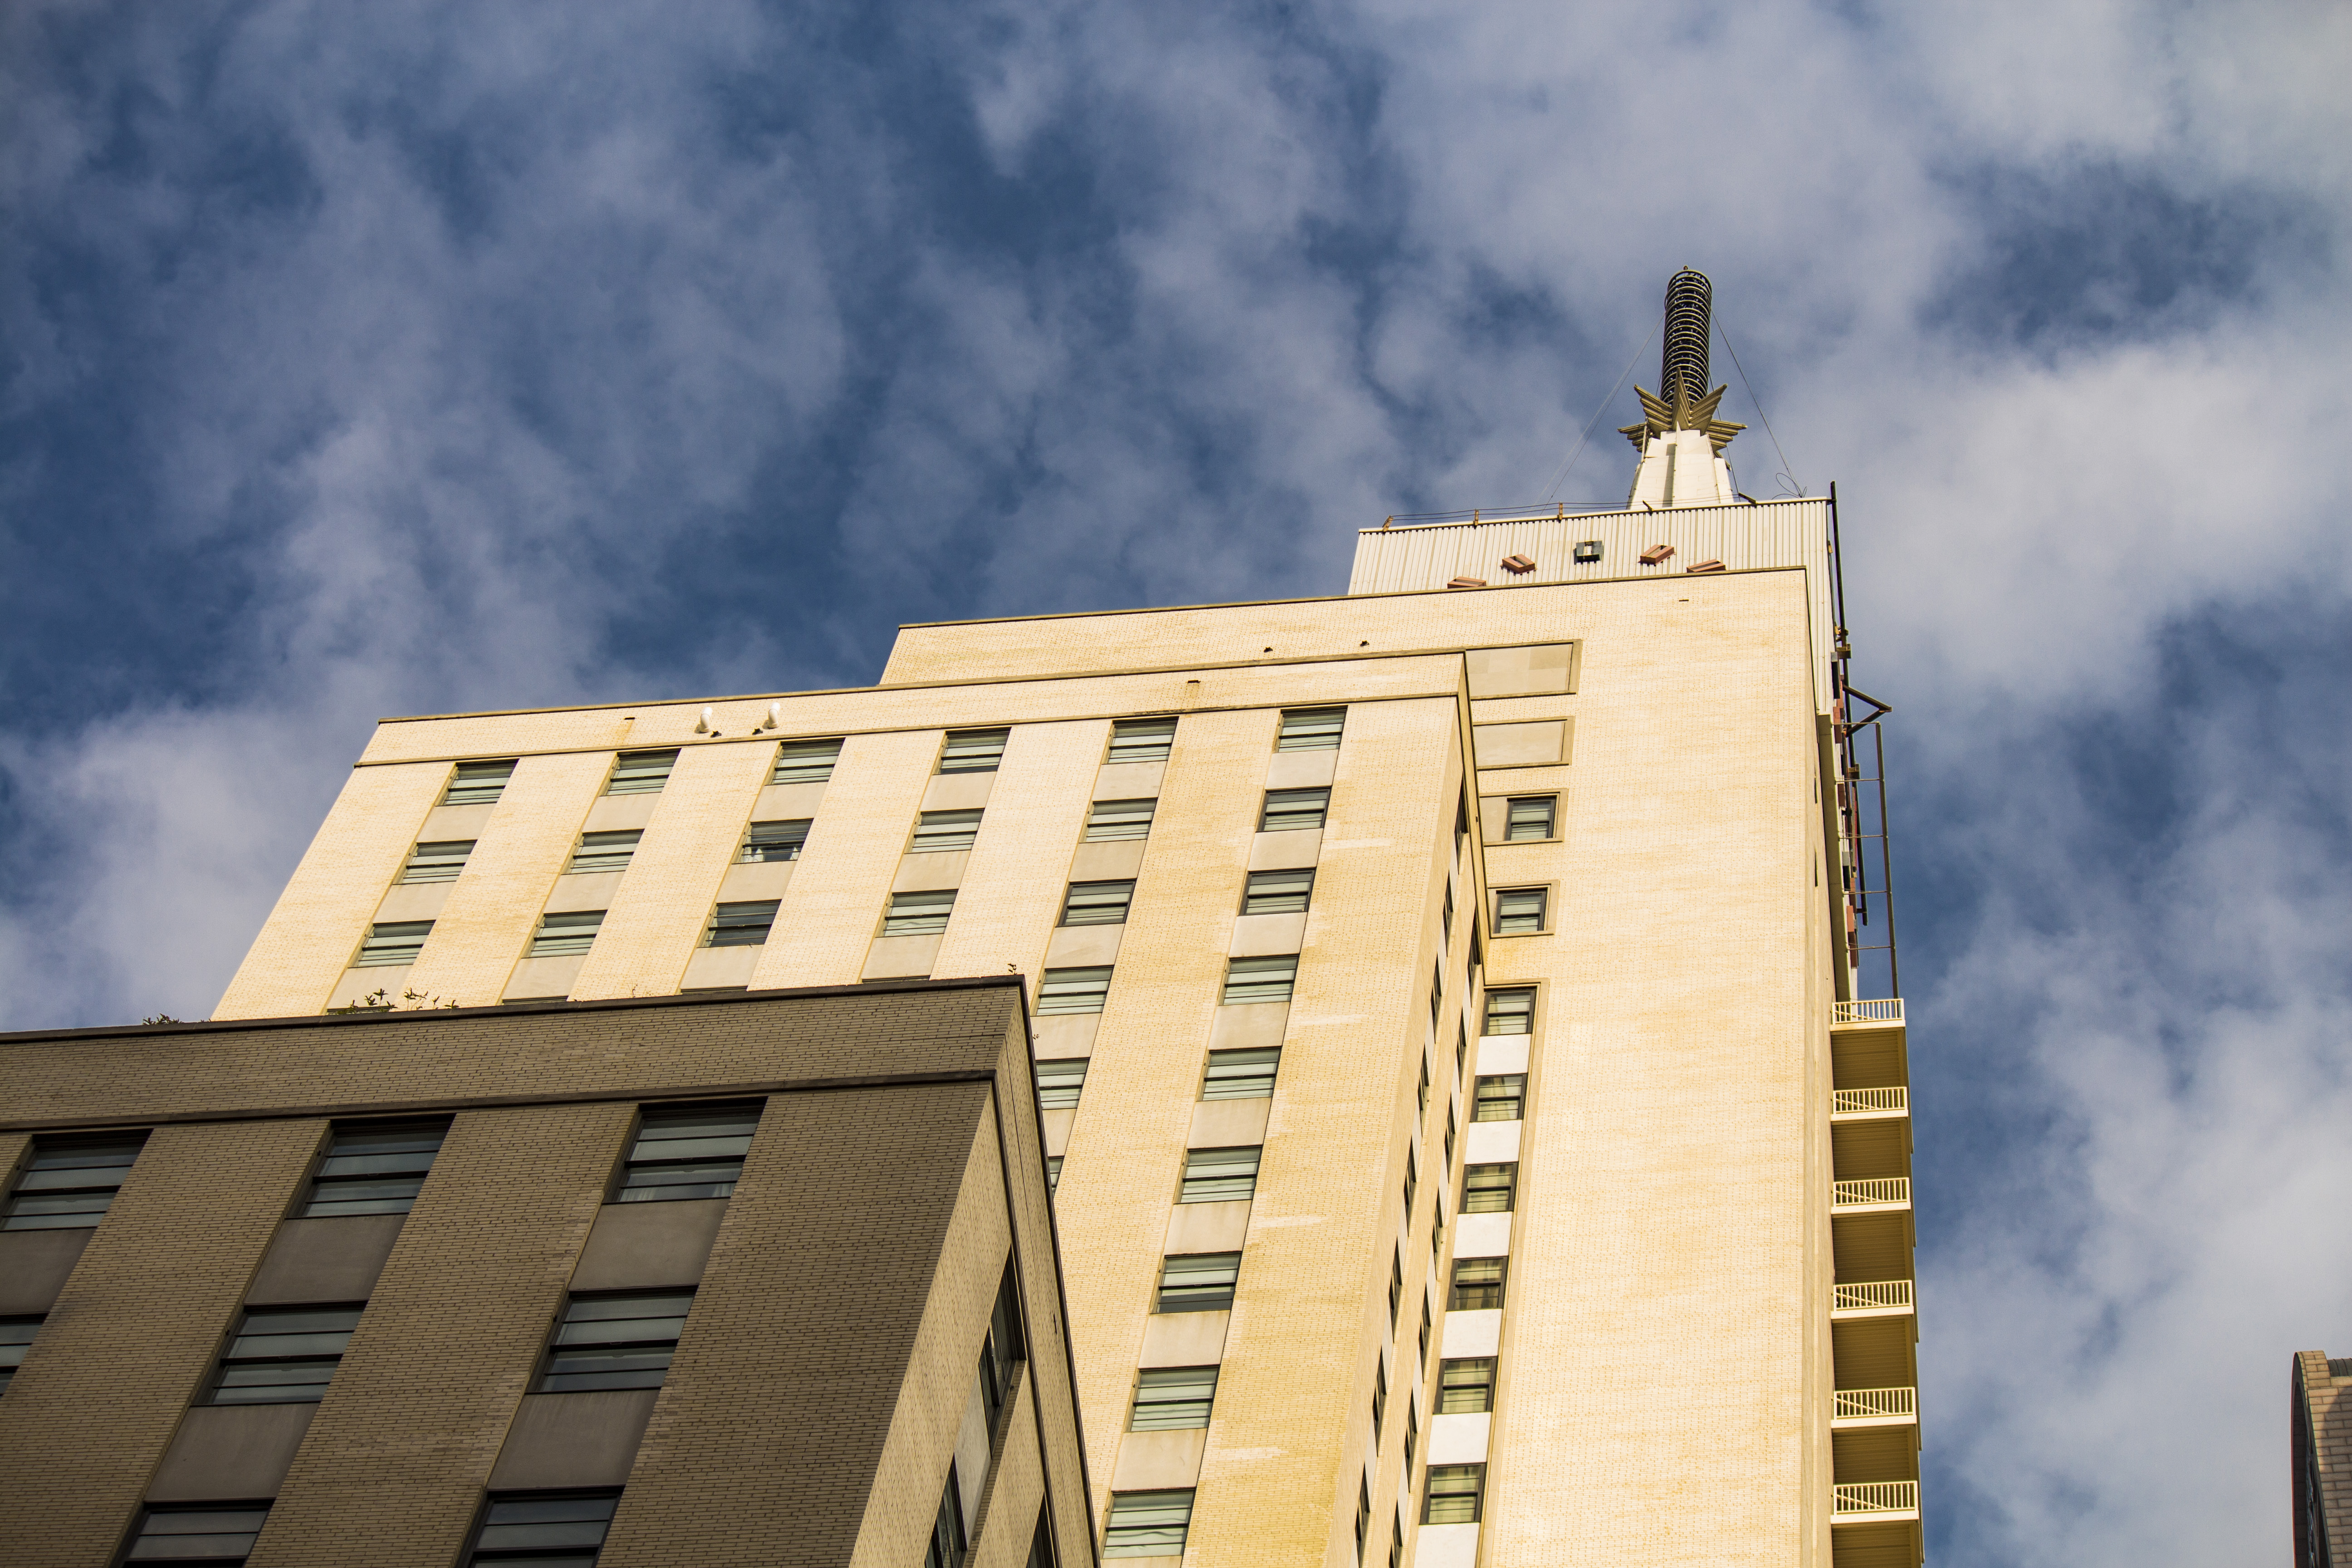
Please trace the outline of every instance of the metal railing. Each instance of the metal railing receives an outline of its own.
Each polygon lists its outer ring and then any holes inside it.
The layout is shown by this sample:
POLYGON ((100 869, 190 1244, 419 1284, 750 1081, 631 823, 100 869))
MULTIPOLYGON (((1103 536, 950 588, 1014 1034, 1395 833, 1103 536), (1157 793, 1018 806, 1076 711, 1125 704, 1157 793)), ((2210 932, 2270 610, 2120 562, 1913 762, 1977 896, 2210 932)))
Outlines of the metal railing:
POLYGON ((1888 1112, 1907 1113, 1907 1089, 1903 1087, 1833 1090, 1833 1114, 1885 1113, 1888 1112))
POLYGON ((1893 1388, 1835 1390, 1833 1419, 1848 1419, 1916 1417, 1916 1387, 1893 1388))
POLYGON ((1910 1309, 1914 1307, 1914 1281, 1907 1279, 1873 1282, 1839 1283, 1834 1286, 1833 1311, 1910 1309))
POLYGON ((1832 1002, 1832 1025, 1877 1024, 1905 1024, 1904 1003, 1902 997, 1891 997, 1832 1002))
POLYGON ((1910 1182, 1908 1178, 1880 1178, 1833 1182, 1833 1206, 1898 1204, 1906 1205, 1910 1202, 1910 1182))
POLYGON ((1904 1512, 1916 1512, 1918 1509, 1918 1482, 1915 1479, 1861 1483, 1838 1483, 1833 1486, 1833 1515, 1904 1512))

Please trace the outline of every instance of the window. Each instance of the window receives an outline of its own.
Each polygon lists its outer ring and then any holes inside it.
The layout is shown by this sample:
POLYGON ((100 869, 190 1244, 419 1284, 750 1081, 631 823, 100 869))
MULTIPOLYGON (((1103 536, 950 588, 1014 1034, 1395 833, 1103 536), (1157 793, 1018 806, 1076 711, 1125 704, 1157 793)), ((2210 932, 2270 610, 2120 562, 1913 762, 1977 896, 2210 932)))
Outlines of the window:
POLYGON ((1240 1252, 1165 1256, 1157 1292, 1155 1312, 1165 1314, 1229 1310, 1232 1305, 1237 1280, 1240 1252))
POLYGON ((253 1309, 247 1310, 219 1364, 216 1380, 206 1403, 216 1405, 260 1404, 316 1403, 321 1398, 364 1309, 360 1305, 253 1309))
POLYGON ((887 937, 937 934, 945 931, 956 897, 955 889, 894 893, 884 921, 881 934, 887 937))
POLYGON ((990 1427, 993 1429, 997 1416, 1013 1388, 1015 1369, 1025 1355, 1018 1291, 1010 1259, 1002 1277, 980 1357, 979 1379, 986 1400, 990 1427))
POLYGON ((1170 756, 1177 721, 1173 716, 1118 721, 1114 726, 1105 764, 1108 765, 1164 762, 1170 756))
POLYGON ((1481 1077, 1476 1081, 1473 1121, 1482 1122, 1522 1120, 1525 1090, 1525 1074, 1504 1074, 1481 1077))
POLYGON ((1543 840, 1553 837, 1557 805, 1557 795, 1508 797, 1504 837, 1507 841, 1543 840))
POLYGON ((201 1563, 212 1568, 230 1568, 247 1561, 270 1509, 268 1501, 234 1504, 150 1505, 142 1514, 138 1531, 123 1554, 123 1563, 201 1563))
POLYGON ((615 1202, 678 1201, 729 1197, 736 1186, 764 1103, 755 1101, 649 1109, 641 1113, 637 1135, 628 1156, 615 1202))
POLYGON ((1200 1428, 1208 1426, 1220 1369, 1216 1365, 1143 1369, 1139 1373, 1131 1415, 1129 1431, 1153 1431, 1200 1428))
POLYGON ((1312 868, 1251 872, 1247 877, 1242 910, 1243 915, 1281 914, 1305 911, 1307 908, 1315 874, 1312 868))
POLYGON ((490 805, 499 800, 517 764, 514 760, 458 763, 439 804, 455 806, 490 805))
POLYGON ((566 1494, 511 1494, 489 1499, 466 1559, 467 1565, 520 1563, 537 1568, 593 1568, 604 1544, 619 1497, 618 1491, 566 1494))
POLYGON ((1506 1260, 1500 1258, 1456 1259, 1454 1263, 1451 1294, 1448 1304, 1448 1310, 1476 1310, 1499 1309, 1503 1305, 1506 1260))
POLYGON ((1485 1466, 1481 1464, 1431 1466, 1427 1472, 1422 1523, 1426 1524, 1475 1523, 1480 1521, 1485 1466))
POLYGON ((476 840, 420 842, 415 844, 398 880, 404 884, 451 881, 459 876, 476 840))
POLYGON ((1388 1384, 1385 1363, 1376 1364, 1376 1378, 1371 1398, 1371 1424, 1373 1439, 1376 1448, 1380 1442, 1384 1421, 1386 1402, 1388 1395, 1388 1384))
POLYGON ((1040 1015, 1097 1013, 1103 1011, 1113 970, 1108 965, 1045 970, 1034 1011, 1040 1015))
POLYGON ((432 921, 384 922, 372 924, 352 963, 354 968, 413 964, 435 924, 432 921))
POLYGON ((321 1217, 408 1213, 445 1139, 449 1122, 440 1121, 379 1123, 340 1123, 332 1127, 327 1151, 317 1170, 306 1202, 295 1217, 321 1217))
POLYGON ((1087 1073, 1089 1058, 1039 1060, 1034 1064, 1040 1107, 1046 1110, 1075 1108, 1078 1102, 1087 1073))
POLYGON ((527 957, 535 958, 579 955, 590 951, 606 910, 553 912, 543 914, 527 957))
POLYGON ((1391 1331, 1394 1331, 1403 1283, 1401 1257, 1401 1252, 1392 1249, 1392 1269, 1388 1292, 1388 1310, 1391 1331))
POLYGON ((1354 1523, 1354 1535, 1356 1558, 1360 1563, 1363 1558, 1370 1510, 1368 1479, 1360 1477, 1360 1498, 1354 1523))
POLYGON ((1259 828, 1261 832, 1319 830, 1324 826, 1330 792, 1328 786, 1269 791, 1265 793, 1259 828))
POLYGON ((664 1380, 695 1294, 691 1289, 573 1296, 569 1301, 533 1392, 546 1393, 660 1387, 664 1380))
POLYGON ((1530 1033, 1536 992, 1531 987, 1491 990, 1486 994, 1482 1035, 1525 1035, 1530 1033))
MULTIPOLYGON (((1409 1402, 1408 1408, 1408 1422, 1403 1445, 1403 1468, 1407 1476, 1411 1474, 1414 1464, 1418 1442, 1418 1426, 1417 1409, 1409 1402)), ((1395 1562, 1398 1552, 1392 1546, 1391 1560, 1395 1562)))
POLYGON ((1498 889, 1496 894, 1495 931, 1497 935, 1540 931, 1546 929, 1549 889, 1538 887, 1498 889))
POLYGON ((659 792, 664 788, 677 758, 678 751, 674 749, 619 753, 604 793, 610 795, 659 792))
POLYGON ((1253 1196, 1262 1150, 1257 1146, 1188 1150, 1178 1202, 1181 1204, 1245 1200, 1253 1196))
POLYGON ((39 1316, 0 1317, 0 1394, 4 1394, 26 1355, 43 1319, 39 1316))
POLYGON ((99 1139, 37 1138, 0 1217, 0 1230, 16 1230, 93 1227, 99 1224, 142 1146, 145 1133, 99 1139))
POLYGON ((1450 878, 1444 888, 1441 921, 1441 947, 1450 951, 1452 925, 1455 910, 1454 885, 1450 878))
POLYGON ((1474 1414, 1492 1411, 1496 1363, 1495 1357, 1476 1357, 1443 1360, 1436 1408, 1439 1414, 1474 1414))
POLYGON ((968 1545, 961 1511, 956 1466, 951 1459, 934 1519, 933 1525, 923 1568, 959 1568, 968 1545))
POLYGON ((1289 752, 1338 749, 1347 710, 1336 707, 1328 708, 1283 710, 1276 748, 1276 752, 1289 752))
POLYGON ((959 852, 971 849, 975 842, 977 830, 983 815, 982 810, 921 812, 908 847, 908 853, 959 852))
POLYGON ((1417 1113, 1425 1116, 1431 1086, 1430 1062, 1426 1045, 1421 1058, 1417 1096, 1417 1113))
POLYGON ((811 826, 810 819, 754 821, 751 824, 739 858, 740 862, 792 862, 801 858, 811 826))
POLYGON ((722 902, 716 906, 704 946, 727 947, 765 944, 779 910, 780 900, 722 902))
POLYGON ((1418 1181, 1417 1161, 1413 1150, 1409 1147, 1407 1152, 1407 1163, 1403 1184, 1403 1205, 1408 1225, 1410 1224, 1418 1181))
POLYGON ((1417 1365, 1425 1366, 1433 1325, 1433 1318, 1431 1305, 1424 1291, 1417 1341, 1417 1365))
POLYGON ((1273 1091, 1281 1054, 1279 1047, 1210 1051, 1201 1099, 1205 1100, 1231 1100, 1270 1097, 1273 1091))
POLYGON ((625 870, 642 837, 642 830, 583 832, 564 874, 611 874, 625 870))
POLYGON ((1102 1552, 1105 1558, 1158 1556, 1179 1557, 1183 1552, 1194 1494, 1192 1489, 1112 1493, 1102 1552))
POLYGON ((1046 1171, 1048 1181, 1049 1195, 1057 1192, 1059 1177, 1062 1171, 1065 1156, 1048 1156, 1046 1163, 1046 1171))
POLYGON ((947 732, 937 772, 943 774, 997 771, 1009 736, 1009 729, 1000 728, 947 732))
POLYGON ((769 782, 770 785, 819 783, 828 780, 836 763, 843 742, 840 739, 787 741, 780 747, 769 782))
POLYGON ((1228 1005, 1288 1002, 1293 994, 1297 962, 1297 955, 1230 959, 1221 1004, 1228 1005))
POLYGON ((1059 923, 1064 927, 1125 923, 1136 884, 1132 879, 1070 883, 1059 923))
POLYGON ((1156 807, 1155 799, 1096 801, 1092 803, 1083 839, 1087 842, 1097 842, 1141 839, 1148 837, 1156 807))
POLYGON ((1463 1213, 1508 1213, 1515 1208, 1517 1163, 1471 1164, 1465 1167, 1462 1209, 1463 1213))

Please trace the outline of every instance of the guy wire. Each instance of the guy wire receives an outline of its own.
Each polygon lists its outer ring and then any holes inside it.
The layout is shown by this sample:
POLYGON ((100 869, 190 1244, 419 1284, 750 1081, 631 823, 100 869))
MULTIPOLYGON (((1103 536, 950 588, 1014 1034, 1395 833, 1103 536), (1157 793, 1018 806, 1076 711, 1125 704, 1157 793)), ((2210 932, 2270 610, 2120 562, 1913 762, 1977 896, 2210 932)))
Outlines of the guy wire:
POLYGON ((1548 502, 1552 500, 1579 458, 1598 422, 1621 390, 1657 331, 1654 327, 1644 338, 1610 393, 1596 408, 1580 437, 1580 441, 1546 491, 1543 499, 1548 502))
POLYGON ((1776 453, 1780 458, 1783 472, 1792 485, 1797 483, 1792 468, 1780 446, 1759 399, 1755 395, 1725 329, 1718 318, 1715 324, 1717 332, 1721 338, 1733 361, 1748 397, 1775 447, 1776 453))

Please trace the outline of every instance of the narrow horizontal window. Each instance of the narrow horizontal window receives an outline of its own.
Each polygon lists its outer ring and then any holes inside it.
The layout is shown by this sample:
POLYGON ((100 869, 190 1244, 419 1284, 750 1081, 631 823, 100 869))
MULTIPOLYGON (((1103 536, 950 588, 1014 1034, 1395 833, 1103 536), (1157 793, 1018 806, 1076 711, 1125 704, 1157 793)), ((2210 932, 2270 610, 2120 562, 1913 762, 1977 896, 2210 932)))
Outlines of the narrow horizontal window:
POLYGON ((1507 841, 1543 840, 1553 837, 1557 807, 1557 795, 1508 797, 1505 836, 1507 841))
POLYGON ((780 904, 780 900, 722 902, 716 905, 705 945, 714 947, 762 945, 768 941, 780 904))
POLYGON ((950 731, 947 732, 937 771, 942 774, 997 771, 1009 737, 1009 729, 998 729, 950 731))
POLYGON ((973 847, 984 812, 974 809, 921 813, 908 848, 909 853, 964 852, 973 847))
POLYGON ((1287 752, 1334 749, 1339 746, 1346 712, 1343 707, 1283 710, 1276 748, 1276 752, 1287 752))
POLYGON ((1241 1255, 1237 1252, 1165 1256, 1155 1302, 1155 1311, 1162 1314, 1228 1310, 1233 1302, 1241 1255))
POLYGON ((610 874, 626 870, 642 837, 642 830, 583 832, 564 874, 610 874))
POLYGON ((1209 1423, 1220 1369, 1216 1365, 1144 1369, 1139 1373, 1129 1429, 1136 1431, 1180 1430, 1205 1427, 1209 1423))
POLYGON ((0 1394, 4 1394, 26 1358, 44 1318, 38 1316, 0 1317, 0 1394))
POLYGON ((556 1494, 506 1494, 489 1498, 465 1561, 467 1565, 517 1563, 534 1568, 593 1568, 606 1537, 620 1496, 617 1490, 556 1494))
POLYGON ((752 822, 750 826, 738 860, 742 863, 791 862, 801 858, 811 826, 810 818, 752 822))
POLYGON ((146 1134, 92 1139, 37 1138, 0 1215, 0 1230, 86 1228, 97 1226, 135 1161, 146 1134))
POLYGON ((1441 1363, 1440 1384, 1436 1407, 1439 1414, 1478 1414, 1493 1410, 1496 1359, 1492 1357, 1446 1359, 1441 1363))
POLYGON ((1156 808, 1156 799, 1097 800, 1091 804, 1088 820, 1083 836, 1084 841, 1096 842, 1141 839, 1148 837, 1156 808))
POLYGON ((1249 872, 1241 912, 1245 915, 1284 914, 1307 910, 1316 872, 1310 868, 1249 872))
POLYGON ((1496 894, 1495 931, 1498 934, 1538 932, 1546 929, 1549 889, 1539 888, 1499 889, 1496 894))
POLYGON ((606 911, 601 910, 551 912, 543 914, 527 956, 533 958, 579 955, 590 952, 606 911))
POLYGON ((1500 1309, 1504 1303, 1506 1259, 1498 1258, 1458 1259, 1454 1262, 1448 1310, 1476 1310, 1500 1309))
POLYGON ((364 1310, 361 1304, 338 1306, 251 1309, 246 1311, 221 1363, 207 1404, 217 1405, 315 1403, 321 1399, 364 1310))
POLYGON ((1524 1114, 1525 1074, 1502 1074, 1480 1077, 1476 1079, 1472 1121, 1506 1121, 1521 1120, 1524 1114))
POLYGON ((1506 1213, 1515 1210, 1517 1163, 1470 1164, 1465 1167, 1463 1198, 1461 1207, 1463 1213, 1506 1213))
POLYGON ((1475 1523, 1481 1520, 1485 1466, 1481 1464, 1431 1466, 1427 1472, 1422 1523, 1426 1524, 1475 1523))
POLYGON ((1491 990, 1486 993, 1482 1034, 1489 1036, 1530 1034, 1536 991, 1530 987, 1491 990))
POLYGON ((459 876, 477 840, 418 842, 415 846, 398 880, 404 884, 452 881, 459 876))
POLYGON ((1262 1152, 1259 1146, 1188 1150, 1178 1201, 1181 1204, 1245 1200, 1253 1196, 1262 1152))
POLYGON ((1293 995, 1298 956, 1289 955, 1230 959, 1221 1003, 1227 1005, 1287 1002, 1293 995))
POLYGON ((949 889, 893 893, 880 933, 886 937, 936 934, 945 931, 956 899, 956 889, 949 889))
POLYGON ((660 1387, 665 1378, 693 1300, 693 1290, 632 1292, 572 1297, 559 1325, 535 1392, 552 1393, 660 1387))
POLYGON ((126 1564, 203 1563, 214 1568, 229 1568, 247 1561, 271 1506, 263 1501, 228 1504, 151 1505, 142 1511, 137 1531, 121 1558, 126 1564))
POLYGON ((780 747, 769 781, 771 785, 817 783, 828 780, 836 763, 843 742, 838 739, 787 741, 780 747))
POLYGON ((1078 1103, 1088 1068, 1089 1058, 1038 1060, 1034 1065, 1038 1095, 1041 1108, 1048 1110, 1075 1108, 1078 1103))
POLYGON ((1135 886, 1133 879, 1069 883, 1059 923, 1064 926, 1121 924, 1126 921, 1135 886))
POLYGON ((1202 1094, 1202 1100, 1270 1098, 1274 1089, 1281 1054, 1279 1047, 1211 1051, 1208 1058, 1202 1094))
POLYGON ((1189 1489, 1113 1493, 1105 1531, 1102 1555, 1106 1558, 1157 1556, 1180 1557, 1183 1554, 1194 1492, 1189 1489))
POLYGON ((726 1198, 734 1192, 763 1106, 757 1101, 647 1109, 642 1114, 614 1201, 622 1203, 726 1198))
POLYGON ((1035 1010, 1039 1015, 1099 1013, 1104 1009, 1112 973, 1111 966, 1092 966, 1046 970, 1042 976, 1035 1010))
POLYGON ((454 806, 489 805, 499 799, 517 765, 514 760, 459 763, 456 767, 440 804, 454 806))
POLYGON ((381 922, 371 925, 353 963, 354 967, 394 966, 414 963, 434 926, 433 921, 381 922))
POLYGON ((665 786, 679 754, 674 748, 664 750, 619 753, 604 793, 610 795, 660 792, 665 786))
POLYGON ((1259 832, 1320 830, 1325 825, 1330 791, 1328 787, 1319 787, 1267 791, 1264 798, 1259 832))
POLYGON ((1177 721, 1173 716, 1119 721, 1114 725, 1112 737, 1105 761, 1107 765, 1163 762, 1170 756, 1177 721))
POLYGON ((451 1124, 445 1120, 416 1122, 337 1123, 331 1130, 329 1146, 314 1176, 306 1202, 296 1217, 327 1217, 375 1214, 404 1214, 410 1210, 451 1124))

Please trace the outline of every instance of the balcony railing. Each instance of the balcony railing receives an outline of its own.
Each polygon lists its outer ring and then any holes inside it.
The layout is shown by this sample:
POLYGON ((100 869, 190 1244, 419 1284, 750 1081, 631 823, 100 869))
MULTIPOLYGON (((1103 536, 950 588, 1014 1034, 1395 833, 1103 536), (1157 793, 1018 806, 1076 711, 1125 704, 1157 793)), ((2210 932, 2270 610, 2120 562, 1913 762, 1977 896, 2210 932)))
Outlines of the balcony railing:
POLYGON ((1833 1002, 1832 1025, 1903 1025, 1905 1021, 1904 1001, 1900 997, 1833 1002))
POLYGON ((1843 1520, 1897 1514, 1916 1515, 1918 1509, 1918 1482, 1915 1479, 1859 1483, 1838 1483, 1833 1486, 1833 1519, 1843 1520))
POLYGON ((1914 1283, 1910 1279, 1874 1282, 1839 1283, 1834 1286, 1833 1310, 1840 1312, 1882 1311, 1907 1311, 1915 1309, 1914 1283))
POLYGON ((1916 1420, 1916 1387, 1871 1389, 1842 1389, 1834 1391, 1833 1421, 1862 1421, 1916 1420))
POLYGON ((1907 1089, 1903 1087, 1868 1089, 1833 1090, 1833 1115, 1873 1114, 1907 1114, 1907 1089))
POLYGON ((1908 1205, 1910 1202, 1910 1182, 1908 1178, 1879 1178, 1833 1182, 1833 1206, 1839 1208, 1865 1205, 1908 1205))

